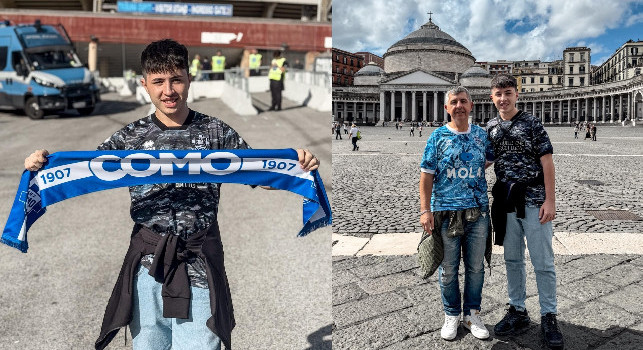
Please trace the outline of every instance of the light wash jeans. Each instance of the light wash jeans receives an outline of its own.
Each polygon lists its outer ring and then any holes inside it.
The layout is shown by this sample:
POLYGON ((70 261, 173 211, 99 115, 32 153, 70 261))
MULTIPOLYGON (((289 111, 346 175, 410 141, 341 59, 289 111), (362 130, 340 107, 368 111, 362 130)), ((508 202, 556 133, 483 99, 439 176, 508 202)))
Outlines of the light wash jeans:
POLYGON ((211 316, 209 290, 203 288, 191 287, 191 301, 188 319, 164 318, 163 315, 161 289, 162 285, 149 275, 148 269, 141 265, 134 279, 133 302, 133 316, 130 328, 133 340, 133 350, 165 350, 169 349, 176 350, 221 350, 220 339, 206 325, 207 319, 211 316))
POLYGON ((525 237, 532 264, 534 268, 538 290, 541 316, 547 313, 557 313, 556 290, 556 276, 554 264, 554 255, 552 245, 553 230, 551 221, 541 225, 538 218, 539 212, 539 207, 525 207, 525 219, 518 219, 515 212, 507 214, 506 235, 504 239, 504 256, 507 274, 507 284, 509 303, 519 309, 525 309, 526 289, 525 253, 525 237))
POLYGON ((460 315, 463 310, 465 315, 470 315, 471 310, 480 310, 484 277, 484 256, 489 224, 489 213, 484 211, 475 222, 464 221, 464 236, 450 237, 446 236, 449 220, 445 219, 442 225, 441 231, 444 248, 444 259, 438 270, 439 282, 444 310, 447 315, 454 316, 460 315), (464 255, 465 274, 464 291, 464 302, 461 307, 461 297, 458 278, 458 272, 461 256, 461 248, 464 255))

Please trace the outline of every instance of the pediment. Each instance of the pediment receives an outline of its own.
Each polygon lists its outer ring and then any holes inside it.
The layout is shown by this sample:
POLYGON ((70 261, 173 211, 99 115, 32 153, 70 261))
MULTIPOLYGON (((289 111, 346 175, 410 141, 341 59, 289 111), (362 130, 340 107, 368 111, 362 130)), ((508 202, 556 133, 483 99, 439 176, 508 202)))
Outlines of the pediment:
POLYGON ((453 85, 457 83, 433 73, 422 70, 415 70, 417 71, 412 71, 393 78, 389 81, 383 82, 383 84, 390 85, 410 85, 436 85, 440 86, 449 85, 453 85))

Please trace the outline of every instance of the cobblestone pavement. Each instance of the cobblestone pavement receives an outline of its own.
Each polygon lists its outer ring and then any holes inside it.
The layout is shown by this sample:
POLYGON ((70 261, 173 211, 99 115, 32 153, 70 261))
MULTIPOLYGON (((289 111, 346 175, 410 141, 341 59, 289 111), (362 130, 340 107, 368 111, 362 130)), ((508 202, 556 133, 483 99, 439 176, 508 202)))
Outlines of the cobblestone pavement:
MULTIPOLYGON (((395 255, 333 256, 333 349, 542 349, 537 289, 531 264, 527 263, 527 306, 533 322, 524 334, 508 337, 496 337, 491 330, 504 314, 507 300, 505 267, 502 257, 494 251, 491 269, 487 268, 483 290, 482 317, 491 334, 490 340, 481 341, 475 338, 461 326, 455 340, 448 342, 440 339, 440 329, 444 320, 437 277, 424 280, 417 276, 417 255, 395 255)), ((371 238, 418 231, 418 199, 419 163, 426 139, 434 128, 426 128, 422 137, 409 137, 408 126, 400 131, 392 127, 362 127, 362 138, 359 151, 353 152, 349 140, 333 140, 334 235, 371 238)), ((599 127, 597 141, 573 140, 573 129, 566 127, 547 127, 554 146, 557 188, 557 217, 554 223, 554 232, 603 236, 621 233, 629 237, 643 233, 643 221, 599 220, 585 210, 625 210, 643 217, 643 194, 640 183, 643 167, 643 128, 599 127), (581 184, 575 180, 598 180, 604 184, 581 184)), ((643 256, 639 254, 591 254, 569 255, 557 254, 555 260, 557 274, 559 323, 566 340, 565 349, 643 349, 643 310, 638 301, 643 293, 643 256)), ((492 169, 488 169, 489 183, 494 181, 492 169)))

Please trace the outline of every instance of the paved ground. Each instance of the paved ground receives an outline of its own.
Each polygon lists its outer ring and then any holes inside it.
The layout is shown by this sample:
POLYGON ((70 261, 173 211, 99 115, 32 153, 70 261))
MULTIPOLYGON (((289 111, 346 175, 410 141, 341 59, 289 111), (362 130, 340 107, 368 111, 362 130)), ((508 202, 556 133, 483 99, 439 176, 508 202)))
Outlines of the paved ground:
MULTIPOLYGON (((399 131, 392 127, 364 127, 359 151, 352 153, 350 141, 333 139, 334 224, 333 229, 333 349, 542 349, 538 301, 533 270, 528 273, 527 305, 532 317, 532 326, 523 335, 505 338, 492 337, 486 341, 477 340, 462 326, 457 338, 450 342, 442 340, 439 332, 444 318, 436 276, 425 281, 418 277, 416 249, 419 240, 418 199, 419 164, 427 137, 434 128, 425 128, 423 137, 409 135, 409 127, 399 131)), ((643 347, 643 310, 638 302, 643 294, 643 221, 619 220, 600 220, 590 214, 589 210, 623 210, 643 218, 641 179, 643 172, 643 128, 599 127, 596 142, 573 139, 573 129, 566 127, 547 127, 555 150, 557 209, 558 216, 554 222, 559 318, 568 349, 639 349, 643 347), (576 180, 599 180, 601 184, 580 183, 576 180)), ((491 270, 486 269, 482 311, 483 319, 489 329, 503 317, 506 306, 506 280, 502 252, 495 246, 491 270)), ((491 167, 487 172, 490 184, 495 180, 491 167)))
MULTIPOLYGON (((4 245, 0 246, 0 349, 91 349, 97 336, 105 307, 126 251, 132 223, 129 217, 129 198, 127 189, 115 189, 81 196, 53 205, 29 232, 30 251, 23 254, 4 245)), ((267 191, 239 185, 223 185, 219 218, 226 255, 226 267, 232 290, 237 326, 233 332, 233 343, 236 349, 331 349, 331 267, 330 228, 319 229, 303 239, 295 236, 301 226, 301 197, 284 191, 267 191)), ((115 94, 109 94, 91 117, 62 116, 36 121, 9 111, 0 111, 0 222, 4 225, 14 197, 24 158, 34 149, 46 147, 52 151, 95 149, 96 145, 126 124, 145 115, 150 107, 138 105, 133 98, 122 98, 115 94)), ((244 117, 236 115, 219 100, 204 100, 189 104, 192 108, 220 118, 239 131, 254 148, 310 148, 322 161, 320 172, 330 196, 331 192, 330 143, 325 131, 330 123, 329 113, 322 113, 284 101, 285 110, 244 117)), ((131 337, 125 346, 122 330, 108 349, 131 349, 131 337)), ((257 101, 265 101, 269 94, 257 94, 257 101)))

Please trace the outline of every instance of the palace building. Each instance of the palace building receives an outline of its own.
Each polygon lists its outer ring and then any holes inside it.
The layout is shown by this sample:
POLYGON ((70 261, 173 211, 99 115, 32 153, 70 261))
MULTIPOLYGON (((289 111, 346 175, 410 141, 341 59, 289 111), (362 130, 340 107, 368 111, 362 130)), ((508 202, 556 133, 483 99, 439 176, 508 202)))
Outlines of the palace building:
POLYGON ((564 50, 562 60, 550 62, 530 61, 518 61, 476 62, 471 52, 447 33, 443 32, 430 18, 427 23, 389 47, 383 57, 383 69, 373 62, 368 62, 354 74, 352 86, 333 86, 333 116, 336 121, 345 121, 362 125, 374 125, 390 121, 421 122, 445 122, 448 118, 444 105, 445 92, 460 84, 470 91, 474 104, 471 119, 473 123, 485 123, 498 113, 490 98, 490 82, 494 74, 501 72, 513 74, 517 78, 519 86, 518 108, 541 118, 543 124, 558 124, 585 121, 600 123, 616 123, 625 120, 643 120, 643 77, 640 73, 643 62, 643 42, 629 41, 593 73, 591 69, 591 50, 586 47, 570 47, 564 50))

